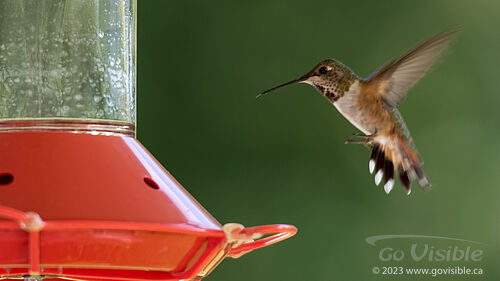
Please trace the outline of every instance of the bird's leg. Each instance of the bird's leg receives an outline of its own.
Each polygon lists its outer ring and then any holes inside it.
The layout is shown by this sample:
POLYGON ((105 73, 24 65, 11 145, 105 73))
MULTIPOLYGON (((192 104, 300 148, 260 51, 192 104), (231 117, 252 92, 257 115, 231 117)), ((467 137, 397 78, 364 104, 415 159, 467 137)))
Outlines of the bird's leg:
POLYGON ((371 136, 360 133, 355 133, 350 136, 352 137, 356 137, 364 139, 368 138, 372 137, 371 136))
POLYGON ((347 139, 346 141, 345 139, 345 144, 366 144, 369 142, 366 139, 360 140, 347 139))
POLYGON ((367 135, 359 133, 356 133, 351 136, 353 137, 360 138, 358 139, 353 139, 351 138, 346 140, 345 143, 346 144, 362 144, 368 147, 372 144, 372 141, 373 135, 367 135))

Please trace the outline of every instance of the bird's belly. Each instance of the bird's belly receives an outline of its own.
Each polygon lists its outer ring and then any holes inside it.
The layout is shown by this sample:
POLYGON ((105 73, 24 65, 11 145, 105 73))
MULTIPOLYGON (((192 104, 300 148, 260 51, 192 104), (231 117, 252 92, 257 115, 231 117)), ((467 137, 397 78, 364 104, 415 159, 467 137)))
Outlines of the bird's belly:
POLYGON ((370 120, 370 115, 362 113, 356 105, 356 104, 352 99, 346 98, 342 98, 333 104, 337 109, 348 121, 365 134, 368 135, 375 133, 376 129, 374 120, 370 120))

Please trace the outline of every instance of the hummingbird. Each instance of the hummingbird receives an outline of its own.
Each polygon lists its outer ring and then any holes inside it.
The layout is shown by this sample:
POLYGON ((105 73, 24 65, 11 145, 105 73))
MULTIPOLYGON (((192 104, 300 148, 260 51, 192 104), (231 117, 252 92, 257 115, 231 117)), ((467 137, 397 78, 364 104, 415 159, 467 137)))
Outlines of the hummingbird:
POLYGON ((408 196, 411 192, 411 184, 415 179, 424 190, 428 190, 432 186, 422 167, 423 163, 412 138, 402 116, 398 110, 398 106, 405 98, 409 89, 421 79, 440 56, 460 29, 456 28, 451 28, 433 36, 402 56, 383 65, 364 79, 357 75, 348 67, 335 59, 327 59, 319 63, 311 70, 301 77, 262 92, 258 97, 285 86, 298 83, 305 83, 311 85, 336 107, 339 112, 353 125, 362 132, 354 134, 344 142, 355 144, 362 144, 371 149, 371 153, 368 165, 370 174, 375 173, 374 179, 377 186, 384 180, 384 190, 388 195, 394 187, 394 174, 398 174, 400 182, 405 189, 408 196))

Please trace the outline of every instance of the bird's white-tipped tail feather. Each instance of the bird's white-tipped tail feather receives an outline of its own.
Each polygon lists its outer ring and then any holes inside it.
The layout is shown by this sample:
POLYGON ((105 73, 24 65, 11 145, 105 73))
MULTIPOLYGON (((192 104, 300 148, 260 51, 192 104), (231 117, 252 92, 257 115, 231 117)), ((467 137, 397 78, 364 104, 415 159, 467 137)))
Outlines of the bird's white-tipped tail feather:
POLYGON ((389 194, 393 188, 394 184, 394 179, 389 179, 384 185, 384 189, 387 194, 389 194))
POLYGON ((375 167, 375 161, 372 159, 370 159, 369 164, 369 170, 370 174, 373 174, 375 167))
POLYGON ((375 176, 375 184, 378 186, 380 183, 382 179, 383 174, 382 170, 378 170, 375 176))

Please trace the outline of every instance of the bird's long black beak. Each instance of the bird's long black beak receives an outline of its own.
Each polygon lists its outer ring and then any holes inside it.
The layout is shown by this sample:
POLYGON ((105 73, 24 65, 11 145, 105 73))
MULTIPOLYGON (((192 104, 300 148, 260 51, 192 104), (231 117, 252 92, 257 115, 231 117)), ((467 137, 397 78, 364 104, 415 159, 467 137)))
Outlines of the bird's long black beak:
POLYGON ((304 77, 303 77, 296 79, 285 83, 272 88, 265 91, 256 96, 256 98, 258 98, 264 95, 269 93, 270 92, 282 87, 292 84, 303 82, 305 80, 304 77))

